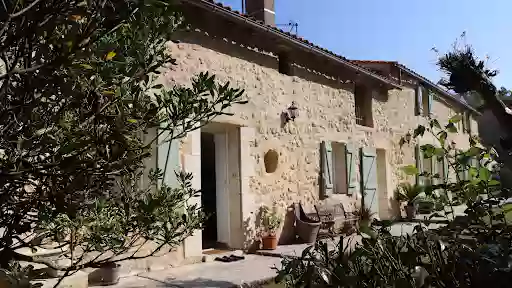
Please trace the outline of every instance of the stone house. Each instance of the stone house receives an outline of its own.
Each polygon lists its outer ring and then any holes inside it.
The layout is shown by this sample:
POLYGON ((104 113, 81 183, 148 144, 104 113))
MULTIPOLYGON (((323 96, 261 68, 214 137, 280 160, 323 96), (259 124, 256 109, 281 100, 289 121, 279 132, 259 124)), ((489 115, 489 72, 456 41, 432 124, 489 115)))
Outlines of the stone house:
MULTIPOLYGON (((436 117, 442 123, 458 113, 464 113, 465 131, 477 131, 473 117, 477 112, 456 97, 399 63, 382 61, 351 61, 299 37, 275 28, 274 0, 246 0, 247 15, 208 0, 181 0, 181 7, 185 17, 192 24, 189 30, 178 34, 169 43, 169 50, 178 63, 163 74, 165 85, 181 84, 188 85, 192 76, 204 71, 212 72, 220 80, 245 89, 248 103, 231 107, 232 116, 223 116, 195 131, 173 145, 161 145, 156 148, 160 152, 152 165, 166 170, 168 181, 172 182, 173 169, 183 169, 194 174, 193 186, 202 192, 201 199, 196 199, 206 210, 214 215, 203 230, 188 238, 174 254, 176 259, 201 256, 203 249, 214 247, 220 243, 232 248, 245 248, 258 236, 258 210, 262 205, 275 206, 284 215, 290 205, 300 201, 308 210, 313 211, 313 205, 320 203, 342 203, 348 211, 362 205, 369 207, 382 219, 392 218, 399 212, 393 199, 393 191, 398 184, 405 179, 399 168, 417 162, 415 145, 399 147, 400 138, 419 124, 425 124, 429 117, 436 117), (294 120, 290 109, 298 114, 294 120)), ((433 169, 442 168, 439 164, 421 162, 433 169)), ((467 135, 463 135, 457 142, 467 146, 467 135)), ((428 136, 421 141, 433 141, 428 136)))

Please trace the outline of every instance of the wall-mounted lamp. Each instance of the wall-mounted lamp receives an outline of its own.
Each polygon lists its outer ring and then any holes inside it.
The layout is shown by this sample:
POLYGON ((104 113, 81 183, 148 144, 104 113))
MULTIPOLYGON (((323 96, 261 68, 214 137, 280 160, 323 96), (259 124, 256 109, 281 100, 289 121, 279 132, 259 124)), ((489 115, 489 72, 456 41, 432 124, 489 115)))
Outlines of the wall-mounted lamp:
POLYGON ((298 107, 295 101, 292 101, 291 105, 288 107, 286 112, 285 113, 285 122, 293 121, 299 116, 298 107))

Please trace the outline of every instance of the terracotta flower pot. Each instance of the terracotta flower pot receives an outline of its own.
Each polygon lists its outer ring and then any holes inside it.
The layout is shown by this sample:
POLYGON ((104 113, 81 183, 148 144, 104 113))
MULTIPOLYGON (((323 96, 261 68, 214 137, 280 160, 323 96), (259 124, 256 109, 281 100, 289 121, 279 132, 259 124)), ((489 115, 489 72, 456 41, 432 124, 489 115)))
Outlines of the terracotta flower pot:
POLYGON ((277 238, 275 234, 271 234, 264 237, 263 236, 262 243, 262 248, 265 250, 275 250, 277 247, 277 238))
POLYGON ((407 219, 409 220, 413 220, 416 216, 416 210, 417 210, 415 205, 408 205, 405 207, 407 219))

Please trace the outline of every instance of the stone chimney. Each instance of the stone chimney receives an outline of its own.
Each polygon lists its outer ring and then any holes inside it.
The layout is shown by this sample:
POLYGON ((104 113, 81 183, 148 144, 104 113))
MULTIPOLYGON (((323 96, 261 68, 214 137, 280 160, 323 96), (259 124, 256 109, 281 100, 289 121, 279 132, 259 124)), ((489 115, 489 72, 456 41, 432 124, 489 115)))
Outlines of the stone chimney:
POLYGON ((258 20, 263 21, 267 25, 275 26, 275 9, 274 0, 245 0, 246 14, 251 16, 258 20))

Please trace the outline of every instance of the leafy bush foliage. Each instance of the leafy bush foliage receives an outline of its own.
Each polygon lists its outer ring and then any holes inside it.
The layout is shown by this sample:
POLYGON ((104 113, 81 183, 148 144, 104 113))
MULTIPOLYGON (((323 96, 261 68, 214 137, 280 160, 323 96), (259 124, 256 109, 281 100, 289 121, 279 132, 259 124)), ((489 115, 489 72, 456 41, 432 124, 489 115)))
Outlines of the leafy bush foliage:
POLYGON ((281 216, 277 213, 275 205, 272 209, 266 206, 263 206, 260 208, 262 221, 263 226, 268 234, 275 234, 276 231, 280 226, 283 220, 281 216))
POLYGON ((342 238, 335 250, 330 250, 326 242, 319 242, 305 250, 300 258, 285 258, 282 263, 283 267, 278 273, 276 281, 285 283, 287 287, 483 287, 488 284, 492 287, 507 287, 512 279, 510 252, 504 246, 497 243, 489 244, 456 241, 446 241, 434 231, 427 231, 419 225, 415 228, 416 233, 399 237, 392 236, 381 231, 376 238, 364 237, 354 250, 349 253, 347 246, 342 247, 342 238))
MULTIPOLYGON (((371 228, 378 233, 360 233, 361 240, 352 251, 343 246, 343 239, 340 240, 336 249, 329 248, 326 243, 319 242, 305 250, 301 257, 284 259, 276 280, 284 282, 287 287, 495 287, 509 287, 512 280, 512 228, 501 207, 501 185, 495 176, 501 167, 500 158, 491 147, 483 147, 476 136, 469 136, 469 149, 460 149, 451 137, 459 132, 456 124, 462 119, 458 114, 443 125, 435 119, 430 119, 427 126, 420 125, 400 140, 401 145, 415 144, 418 138, 427 136, 434 139, 436 143, 420 145, 423 158, 447 162, 450 171, 443 175, 429 171, 422 171, 413 165, 404 167, 403 171, 412 176, 428 180, 424 191, 427 196, 440 199, 452 208, 447 214, 454 213, 452 205, 457 202, 467 204, 466 216, 458 216, 446 226, 428 231, 423 223, 417 225, 412 235, 391 236, 388 231, 389 222, 381 222, 381 229, 371 228)), ((483 62, 476 59, 471 48, 453 51, 441 58, 439 64, 447 73, 448 77, 443 84, 459 93, 473 92, 482 94, 495 114, 507 133, 510 129, 510 117, 502 114, 495 102, 498 91, 489 79, 497 74, 485 68, 483 62)), ((407 188, 397 195, 399 199, 408 200, 418 195, 407 188)), ((435 213, 431 218, 441 216, 435 213)))
POLYGON ((0 237, 0 265, 4 267, 17 256, 14 250, 24 247, 36 248, 36 243, 57 241, 61 247, 70 247, 72 263, 65 269, 72 270, 110 262, 151 256, 165 247, 173 248, 202 225, 203 217, 200 206, 187 204, 199 192, 191 187, 191 174, 177 173, 179 187, 168 187, 164 179, 172 176, 173 172, 154 169, 147 175, 147 161, 156 145, 179 145, 179 139, 218 116, 234 103, 242 103, 243 90, 231 88, 229 83, 219 83, 212 74, 202 73, 194 77, 190 86, 164 87, 159 79, 162 68, 171 67, 175 62, 167 51, 166 42, 184 22, 172 1, 146 0, 3 0, 0 5, 0 55, 3 71, 0 75, 0 226, 3 232, 0 237), (145 254, 139 251, 140 243, 157 242, 156 247, 145 254), (92 259, 85 256, 94 251, 101 255, 92 259))
POLYGON ((420 195, 420 194, 424 192, 425 188, 423 185, 416 184, 412 184, 408 182, 403 182, 396 188, 395 193, 395 200, 402 202, 404 201, 412 204, 420 195))
POLYGON ((3 287, 29 288, 36 288, 44 286, 40 283, 32 283, 31 280, 34 276, 34 266, 30 265, 23 267, 18 263, 9 263, 8 267, 0 269, 0 285, 3 287))
MULTIPOLYGON (((467 179, 462 173, 454 173, 456 177, 452 183, 449 177, 441 183, 435 182, 441 175, 420 171, 415 167, 407 167, 403 171, 431 179, 430 183, 438 183, 423 187, 411 185, 403 185, 403 199, 415 199, 421 190, 429 196, 440 190, 464 200, 468 208, 466 212, 468 216, 458 218, 445 227, 434 230, 427 230, 424 224, 417 225, 413 235, 392 236, 389 232, 390 221, 381 222, 379 230, 375 225, 369 230, 360 230, 361 241, 350 252, 340 239, 337 249, 331 250, 326 243, 319 242, 305 250, 302 257, 283 259, 283 269, 278 271, 277 281, 283 281, 289 287, 481 287, 485 285, 496 287, 505 287, 512 279, 512 258, 511 248, 512 226, 508 226, 502 212, 495 209, 498 203, 494 191, 499 182, 492 178, 493 170, 483 165, 479 167, 472 166, 471 157, 477 157, 479 163, 485 163, 494 158, 490 150, 480 145, 473 136, 470 141, 470 147, 465 150, 457 149, 454 144, 447 141, 449 133, 457 133, 452 128, 457 119, 453 118, 443 129, 436 120, 431 120, 429 127, 420 126, 403 140, 404 145, 427 133, 432 133, 440 141, 438 146, 427 144, 420 146, 424 158, 439 157, 448 161, 452 171, 469 171, 467 179), (486 195, 488 200, 482 200, 479 195, 486 195)), ((430 218, 441 215, 433 214, 430 218)))

